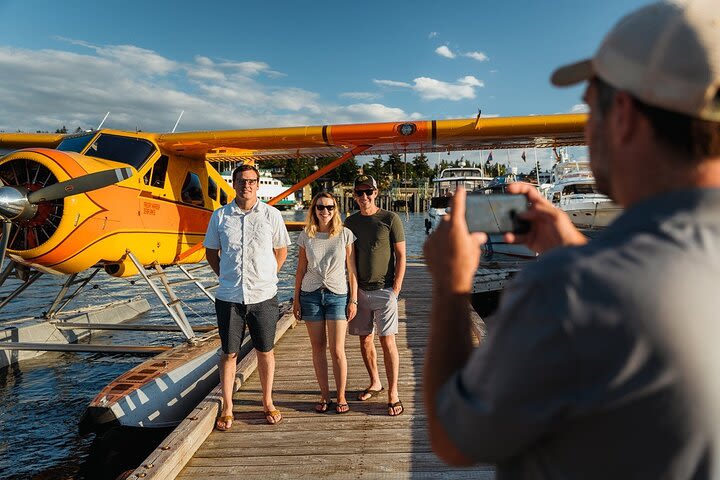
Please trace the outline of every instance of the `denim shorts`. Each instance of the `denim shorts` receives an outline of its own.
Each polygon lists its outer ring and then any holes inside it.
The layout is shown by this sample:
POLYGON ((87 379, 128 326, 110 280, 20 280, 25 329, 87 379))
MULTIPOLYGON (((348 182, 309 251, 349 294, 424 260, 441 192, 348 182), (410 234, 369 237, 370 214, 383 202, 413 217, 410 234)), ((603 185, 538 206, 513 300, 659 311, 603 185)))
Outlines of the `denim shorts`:
POLYGON ((321 288, 311 292, 300 291, 301 316, 302 320, 309 321, 332 320, 346 320, 347 294, 336 294, 325 288, 321 288))

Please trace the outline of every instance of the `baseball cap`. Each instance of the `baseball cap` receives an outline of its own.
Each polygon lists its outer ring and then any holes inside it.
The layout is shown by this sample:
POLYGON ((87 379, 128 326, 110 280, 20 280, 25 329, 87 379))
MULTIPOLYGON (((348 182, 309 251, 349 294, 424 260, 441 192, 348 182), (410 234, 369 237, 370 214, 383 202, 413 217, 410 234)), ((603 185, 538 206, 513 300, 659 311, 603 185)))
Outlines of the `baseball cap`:
POLYGON ((355 189, 360 186, 366 186, 370 187, 374 190, 378 189, 376 181, 372 176, 368 175, 361 175, 356 178, 354 184, 355 189))
POLYGON ((558 68, 551 77, 551 82, 557 86, 568 86, 587 80, 596 75, 615 88, 626 91, 648 105, 706 120, 720 122, 720 10, 717 0, 675 0, 655 3, 639 9, 622 18, 607 35, 592 58, 558 68))

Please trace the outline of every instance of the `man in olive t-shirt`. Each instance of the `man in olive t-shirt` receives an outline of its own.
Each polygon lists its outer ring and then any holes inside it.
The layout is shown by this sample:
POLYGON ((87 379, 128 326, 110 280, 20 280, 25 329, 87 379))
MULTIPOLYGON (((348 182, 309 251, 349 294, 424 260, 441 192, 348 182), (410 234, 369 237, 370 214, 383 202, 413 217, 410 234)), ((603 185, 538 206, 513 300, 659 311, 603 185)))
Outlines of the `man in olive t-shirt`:
POLYGON ((368 175, 360 175, 355 181, 354 194, 361 211, 347 218, 345 224, 357 238, 354 244, 359 289, 358 294, 358 309, 356 317, 350 322, 348 333, 360 336, 361 353, 370 378, 370 384, 357 398, 362 401, 368 400, 384 390, 379 377, 373 333, 377 330, 382 348, 388 384, 388 414, 393 417, 403 413, 403 406, 399 398, 398 387, 399 358, 395 338, 398 328, 397 298, 401 289, 406 264, 404 232, 400 218, 394 213, 381 209, 375 205, 378 191, 375 179, 368 175))

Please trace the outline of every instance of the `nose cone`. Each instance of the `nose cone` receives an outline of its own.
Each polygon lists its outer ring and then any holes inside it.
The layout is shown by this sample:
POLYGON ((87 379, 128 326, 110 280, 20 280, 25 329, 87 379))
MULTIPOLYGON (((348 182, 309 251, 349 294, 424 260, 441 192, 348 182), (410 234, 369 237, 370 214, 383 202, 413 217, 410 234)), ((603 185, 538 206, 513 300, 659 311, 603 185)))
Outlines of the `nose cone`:
POLYGON ((0 187, 0 215, 8 220, 22 220, 31 218, 36 214, 37 207, 29 203, 27 199, 27 191, 24 187, 8 186, 0 187))

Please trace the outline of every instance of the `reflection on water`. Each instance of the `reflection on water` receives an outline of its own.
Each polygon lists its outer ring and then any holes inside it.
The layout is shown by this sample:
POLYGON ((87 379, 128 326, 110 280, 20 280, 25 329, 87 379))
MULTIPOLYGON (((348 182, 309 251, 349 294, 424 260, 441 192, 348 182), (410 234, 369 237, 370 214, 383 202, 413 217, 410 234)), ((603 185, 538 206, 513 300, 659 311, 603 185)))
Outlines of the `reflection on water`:
MULTIPOLYGON (((36 478, 40 479, 99 478, 98 472, 109 468, 107 478, 114 478, 119 472, 136 466, 164 437, 166 432, 111 431, 106 442, 92 444, 93 436, 79 437, 77 425, 87 403, 111 380, 143 361, 146 357, 66 353, 48 353, 35 359, 25 361, 0 372, 0 479, 36 478), (98 470, 98 459, 109 463, 98 470), (92 450, 92 460, 87 461, 92 450)), ((172 324, 163 308, 138 279, 114 279, 101 273, 89 284, 94 286, 84 295, 74 309, 86 304, 100 304, 141 294, 150 301, 152 310, 138 318, 137 322, 172 324)), ((64 280, 60 277, 44 276, 4 310, 0 319, 0 329, 4 320, 38 314, 47 309, 57 288, 64 280)), ((106 332, 93 335, 91 342, 146 345, 175 344, 183 341, 179 334, 136 332, 106 332)), ((185 301, 187 317, 194 324, 215 322, 214 309, 206 297, 189 287, 178 287, 185 301)), ((405 226, 408 256, 411 261, 420 258, 425 237, 422 214, 400 214, 405 226)), ((290 300, 293 295, 297 248, 294 244, 290 247, 287 262, 280 273, 279 296, 281 301, 290 300)), ((282 212, 287 220, 304 220, 305 212, 282 212)), ((8 295, 8 287, 2 287, 0 297, 8 295)), ((299 232, 290 232, 294 243, 299 232)))

